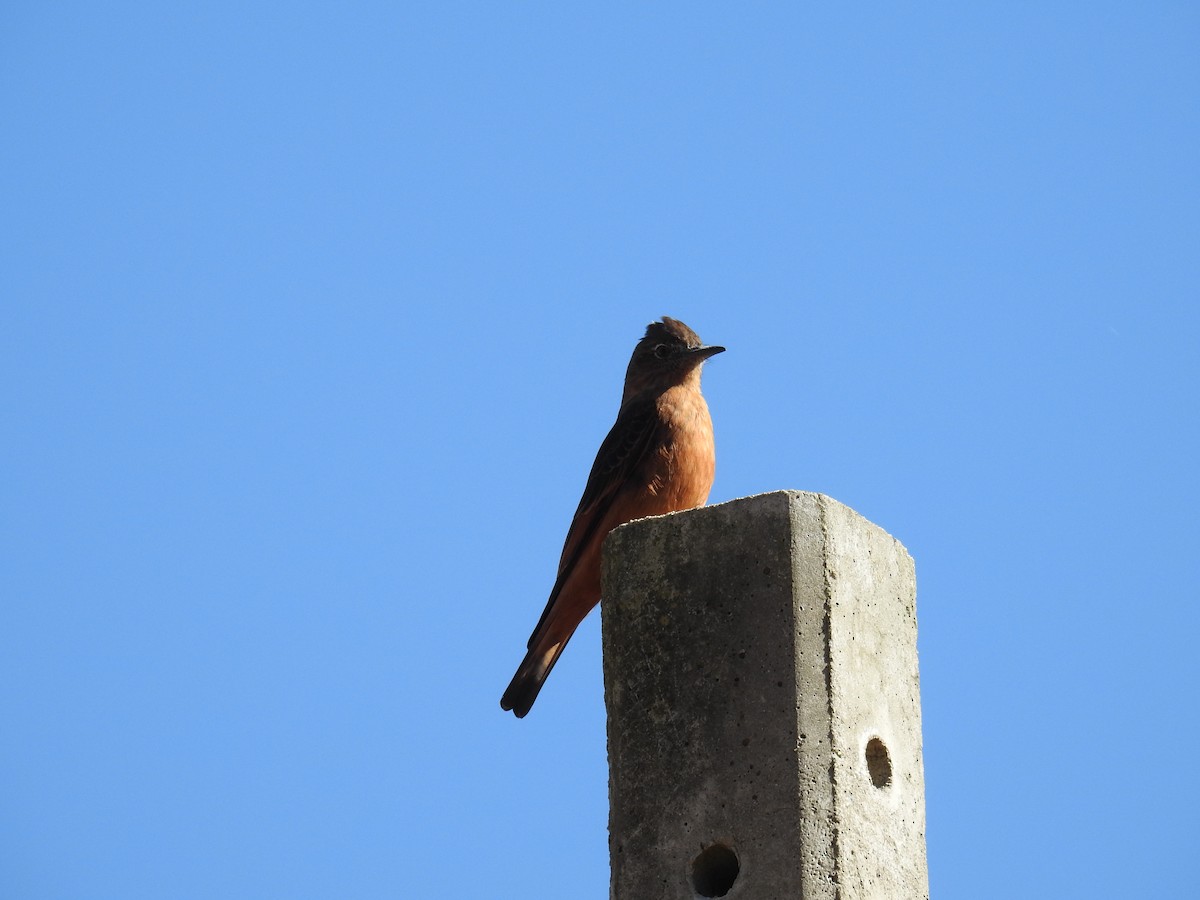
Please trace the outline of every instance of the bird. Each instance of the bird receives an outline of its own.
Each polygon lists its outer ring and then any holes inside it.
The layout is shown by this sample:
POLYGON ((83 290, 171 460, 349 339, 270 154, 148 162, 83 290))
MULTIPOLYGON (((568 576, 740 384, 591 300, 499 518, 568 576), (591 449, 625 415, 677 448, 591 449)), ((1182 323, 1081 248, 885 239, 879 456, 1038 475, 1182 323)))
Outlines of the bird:
POLYGON ((634 349, 627 368, 617 419, 599 448, 580 501, 569 528, 548 602, 526 646, 528 651, 502 697, 501 708, 522 718, 529 712, 546 679, 577 627, 601 599, 601 547, 610 530, 631 520, 705 505, 716 471, 711 415, 699 388, 702 363, 726 348, 702 344, 697 334, 679 320, 665 316, 649 325, 634 349))

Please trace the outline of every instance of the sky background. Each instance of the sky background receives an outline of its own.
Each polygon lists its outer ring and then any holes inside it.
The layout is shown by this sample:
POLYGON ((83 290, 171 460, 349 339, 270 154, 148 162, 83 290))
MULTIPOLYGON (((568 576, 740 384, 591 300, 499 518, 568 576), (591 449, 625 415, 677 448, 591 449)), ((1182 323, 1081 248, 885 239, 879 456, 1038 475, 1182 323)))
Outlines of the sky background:
POLYGON ((616 414, 627 356, 648 322, 667 313, 729 349, 704 369, 719 453, 712 502, 785 487, 829 493, 898 537, 917 560, 930 880, 935 898, 1197 897, 1195 747, 1199 744, 1200 172, 1200 7, 1189 3, 760 4, 8 3, 0 14, 0 897, 16 900, 183 898, 607 898, 607 771, 598 616, 582 626, 528 719, 502 714, 497 704, 541 610, 593 455, 616 414))

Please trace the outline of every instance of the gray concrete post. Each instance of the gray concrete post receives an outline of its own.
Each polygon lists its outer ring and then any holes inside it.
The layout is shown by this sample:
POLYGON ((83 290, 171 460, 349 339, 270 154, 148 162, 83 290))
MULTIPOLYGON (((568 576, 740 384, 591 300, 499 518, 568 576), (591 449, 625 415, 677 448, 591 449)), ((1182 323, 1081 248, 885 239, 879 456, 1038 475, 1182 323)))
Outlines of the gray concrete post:
POLYGON ((604 548, 602 622, 610 772, 611 900, 681 900, 725 896, 747 900, 904 900, 928 897, 913 561, 899 542, 852 510, 823 495, 788 491, 760 495, 700 509, 628 523, 612 532, 604 548))

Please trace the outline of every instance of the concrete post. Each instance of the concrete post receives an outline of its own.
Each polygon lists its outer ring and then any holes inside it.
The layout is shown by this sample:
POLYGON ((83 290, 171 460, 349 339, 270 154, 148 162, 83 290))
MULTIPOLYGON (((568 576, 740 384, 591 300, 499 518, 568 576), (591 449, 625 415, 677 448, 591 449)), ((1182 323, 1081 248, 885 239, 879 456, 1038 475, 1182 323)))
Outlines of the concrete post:
POLYGON ((747 900, 905 900, 928 897, 913 561, 898 541, 848 508, 823 495, 789 491, 759 495, 701 509, 629 523, 613 531, 604 549, 602 623, 610 769, 611 900, 681 900, 725 896, 747 900))

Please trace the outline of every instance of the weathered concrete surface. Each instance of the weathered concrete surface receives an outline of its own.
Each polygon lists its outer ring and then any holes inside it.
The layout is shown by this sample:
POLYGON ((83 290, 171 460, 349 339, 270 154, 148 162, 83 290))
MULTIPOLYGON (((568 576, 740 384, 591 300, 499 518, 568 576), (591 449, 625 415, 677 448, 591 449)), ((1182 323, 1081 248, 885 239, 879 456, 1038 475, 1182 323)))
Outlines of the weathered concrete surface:
POLYGON ((898 900, 928 897, 913 562, 902 546, 884 531, 830 498, 811 493, 778 492, 624 525, 609 536, 604 553, 602 620, 610 768, 610 842, 613 900, 673 900, 709 896, 764 900, 795 898, 898 900))

